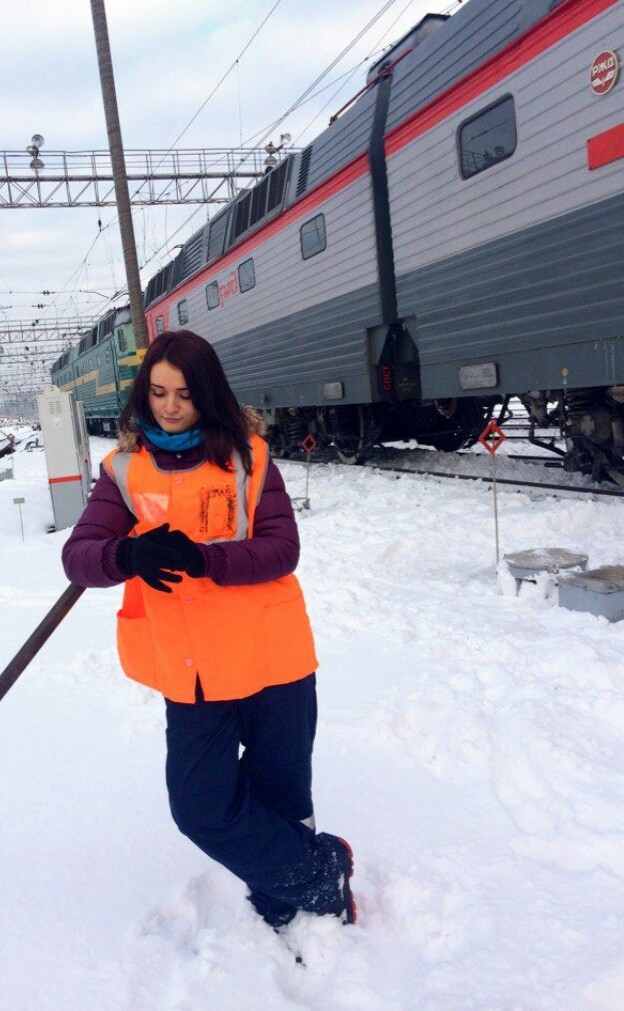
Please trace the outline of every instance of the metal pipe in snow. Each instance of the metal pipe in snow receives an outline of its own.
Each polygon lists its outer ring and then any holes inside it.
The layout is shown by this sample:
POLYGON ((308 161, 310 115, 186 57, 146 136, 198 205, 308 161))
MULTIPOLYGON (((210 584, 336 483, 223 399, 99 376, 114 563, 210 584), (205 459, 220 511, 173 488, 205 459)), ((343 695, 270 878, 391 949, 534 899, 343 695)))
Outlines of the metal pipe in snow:
POLYGON ((64 618, 79 598, 84 592, 85 588, 70 584, 69 585, 40 623, 0 675, 0 701, 1 701, 64 618))

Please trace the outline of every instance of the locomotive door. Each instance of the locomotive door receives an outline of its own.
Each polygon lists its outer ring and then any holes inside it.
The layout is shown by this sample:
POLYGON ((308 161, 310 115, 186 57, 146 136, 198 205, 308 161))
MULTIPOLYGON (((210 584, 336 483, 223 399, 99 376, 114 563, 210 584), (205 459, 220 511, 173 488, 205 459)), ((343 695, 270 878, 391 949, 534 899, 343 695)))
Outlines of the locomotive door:
POLYGON ((113 333, 111 344, 111 350, 113 366, 113 371, 115 386, 116 408, 117 415, 119 415, 121 411, 121 399, 120 376, 119 367, 117 359, 118 347, 117 338, 113 333))

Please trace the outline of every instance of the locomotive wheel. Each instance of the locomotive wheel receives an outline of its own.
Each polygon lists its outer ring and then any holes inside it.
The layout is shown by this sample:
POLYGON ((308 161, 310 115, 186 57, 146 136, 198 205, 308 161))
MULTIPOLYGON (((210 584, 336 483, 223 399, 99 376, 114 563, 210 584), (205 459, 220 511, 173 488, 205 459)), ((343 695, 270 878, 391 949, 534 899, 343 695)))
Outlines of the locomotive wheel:
POLYGON ((360 405, 354 408, 357 413, 355 419, 355 431, 352 435, 339 432, 337 423, 332 438, 337 457, 344 465, 354 465, 364 460, 366 449, 366 421, 364 411, 360 405))
POLYGON ((453 452, 459 449, 473 444, 484 429, 491 416, 492 410, 491 406, 478 401, 459 401, 451 414, 447 415, 434 433, 429 437, 428 441, 435 449, 445 452, 453 452))
POLYGON ((269 429, 268 436, 269 445, 272 456, 277 459, 285 459, 290 455, 286 437, 284 431, 279 427, 275 426, 269 429))

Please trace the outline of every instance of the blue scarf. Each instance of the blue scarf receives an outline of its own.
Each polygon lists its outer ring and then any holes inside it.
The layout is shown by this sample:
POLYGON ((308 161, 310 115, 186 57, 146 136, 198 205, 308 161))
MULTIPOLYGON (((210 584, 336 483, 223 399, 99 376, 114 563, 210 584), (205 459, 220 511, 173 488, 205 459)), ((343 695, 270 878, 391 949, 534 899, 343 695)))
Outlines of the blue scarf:
POLYGON ((199 445, 205 438, 204 428, 196 427, 180 433, 168 433, 159 426, 138 420, 138 424, 147 439, 158 448, 173 452, 177 452, 191 449, 199 445))

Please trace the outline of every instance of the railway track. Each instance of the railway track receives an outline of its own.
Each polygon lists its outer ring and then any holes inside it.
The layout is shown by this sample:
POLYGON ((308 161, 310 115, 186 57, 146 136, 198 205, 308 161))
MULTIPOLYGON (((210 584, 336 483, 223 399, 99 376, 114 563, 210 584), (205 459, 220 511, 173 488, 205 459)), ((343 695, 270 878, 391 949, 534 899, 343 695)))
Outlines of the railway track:
MULTIPOLYGON (((602 499, 611 497, 624 499, 624 488, 616 485, 575 484, 579 479, 577 475, 567 475, 559 462, 543 456, 527 455, 500 456, 497 462, 496 484, 507 489, 566 498, 592 497, 602 499), (506 473, 506 460, 532 465, 533 473, 525 480, 521 475, 506 473), (555 482, 551 476, 552 469, 557 469, 566 480, 555 482), (538 470, 544 471, 544 479, 538 474, 538 470)), ((384 448, 375 450, 363 466, 398 475, 426 476, 433 479, 477 482, 490 487, 493 483, 492 471, 489 459, 479 454, 466 453, 448 454, 425 450, 400 450, 384 448), (444 470, 443 466, 458 458, 462 460, 462 469, 444 470), (469 471, 465 470, 464 460, 475 461, 475 466, 469 471)), ((310 464, 344 467, 329 451, 321 453, 317 451, 310 458, 310 464)), ((285 462, 305 465, 309 461, 302 453, 301 457, 290 457, 285 462)))
MULTIPOLYGON (((588 486, 579 486, 541 481, 528 481, 497 476, 496 481, 497 485, 520 491, 528 490, 553 495, 557 497, 577 498, 584 496, 594 496, 600 498, 616 497, 624 499, 624 488, 619 488, 612 486, 606 488, 594 485, 588 486)), ((387 470, 399 474, 410 473, 416 475, 424 475, 438 479, 462 480, 479 482, 489 487, 494 483, 491 476, 417 469, 415 470, 380 467, 381 470, 387 470)))

